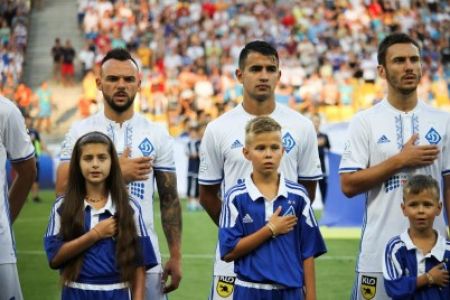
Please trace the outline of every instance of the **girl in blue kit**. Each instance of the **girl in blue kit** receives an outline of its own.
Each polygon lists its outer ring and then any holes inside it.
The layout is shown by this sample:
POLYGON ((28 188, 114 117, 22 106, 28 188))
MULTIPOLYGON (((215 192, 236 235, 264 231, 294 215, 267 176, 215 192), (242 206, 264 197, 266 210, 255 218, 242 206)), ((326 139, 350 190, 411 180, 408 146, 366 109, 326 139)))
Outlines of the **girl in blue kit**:
POLYGON ((409 220, 409 229, 400 235, 393 238, 386 245, 383 264, 384 283, 387 294, 395 300, 450 300, 450 293, 449 274, 448 269, 450 265, 450 241, 433 228, 434 219, 441 214, 442 204, 439 200, 440 191, 437 181, 430 176, 422 175, 414 175, 403 187, 403 202, 401 206, 404 214, 409 220))
POLYGON ((65 196, 58 198, 53 206, 44 243, 50 267, 60 270, 63 287, 61 300, 94 300, 112 299, 117 300, 134 299, 139 300, 144 299, 145 283, 145 270, 158 264, 150 240, 144 227, 139 204, 129 197, 122 176, 116 151, 111 141, 105 134, 98 132, 91 132, 77 139, 71 159, 69 178, 65 196))

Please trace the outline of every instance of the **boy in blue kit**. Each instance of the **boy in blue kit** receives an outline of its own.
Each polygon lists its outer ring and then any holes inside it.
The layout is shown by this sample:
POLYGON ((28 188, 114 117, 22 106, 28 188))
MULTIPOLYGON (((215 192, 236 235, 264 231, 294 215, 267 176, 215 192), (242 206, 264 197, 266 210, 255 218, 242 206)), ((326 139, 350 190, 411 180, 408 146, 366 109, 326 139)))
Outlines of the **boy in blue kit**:
POLYGON ((415 175, 408 180, 403 189, 403 202, 401 206, 404 214, 409 220, 410 225, 408 230, 390 240, 385 249, 383 267, 384 283, 387 294, 395 300, 450 300, 450 290, 448 269, 450 265, 450 241, 433 228, 434 219, 441 214, 442 204, 439 200, 440 191, 437 181, 430 176, 422 175, 415 175))
POLYGON ((287 300, 316 299, 314 258, 326 252, 326 248, 310 205, 306 190, 299 184, 285 179, 278 171, 284 150, 281 138, 281 126, 270 117, 262 116, 252 119, 246 126, 245 146, 243 150, 244 157, 252 162, 253 173, 242 182, 229 189, 225 197, 219 232, 220 253, 223 260, 235 262, 235 271, 237 275, 233 299, 260 299, 287 300))

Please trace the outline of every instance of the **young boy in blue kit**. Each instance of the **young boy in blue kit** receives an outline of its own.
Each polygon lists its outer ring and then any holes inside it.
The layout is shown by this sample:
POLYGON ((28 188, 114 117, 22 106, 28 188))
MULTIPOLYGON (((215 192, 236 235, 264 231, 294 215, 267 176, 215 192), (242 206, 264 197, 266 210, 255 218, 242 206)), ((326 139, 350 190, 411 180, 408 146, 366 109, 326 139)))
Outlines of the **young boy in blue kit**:
POLYGON ((389 241, 385 249, 383 268, 384 282, 387 295, 396 300, 405 300, 409 299, 422 300, 450 300, 450 290, 448 269, 450 265, 450 241, 433 229, 434 219, 441 213, 442 204, 439 200, 440 191, 437 181, 430 176, 422 175, 415 175, 408 180, 403 189, 403 202, 401 206, 404 214, 409 220, 409 229, 400 235, 395 237, 389 241))
POLYGON ((252 119, 246 126, 245 146, 243 150, 244 157, 252 162, 253 172, 243 182, 236 185, 226 192, 219 232, 219 238, 221 258, 226 261, 234 261, 237 277, 235 284, 234 299, 268 299, 287 300, 316 299, 314 258, 326 252, 326 248, 310 205, 310 201, 303 186, 285 179, 278 171, 284 152, 280 125, 270 117, 262 116, 252 119))

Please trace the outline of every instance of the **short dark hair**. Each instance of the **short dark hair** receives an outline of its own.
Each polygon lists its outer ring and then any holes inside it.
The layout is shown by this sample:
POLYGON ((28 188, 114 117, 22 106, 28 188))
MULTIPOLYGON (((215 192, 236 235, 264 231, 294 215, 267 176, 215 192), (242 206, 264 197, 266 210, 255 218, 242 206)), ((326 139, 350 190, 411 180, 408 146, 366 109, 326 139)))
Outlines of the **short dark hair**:
POLYGON ((133 57, 131 55, 128 50, 127 50, 123 48, 115 48, 109 51, 108 51, 104 58, 103 58, 101 62, 101 66, 102 66, 109 60, 113 59, 121 61, 131 60, 137 68, 138 70, 139 68, 139 67, 137 63, 133 57))
POLYGON ((390 35, 389 35, 383 39, 381 43, 379 45, 377 55, 378 64, 381 65, 385 66, 386 62, 386 54, 389 47, 395 44, 412 44, 418 48, 419 52, 420 55, 421 53, 421 49, 419 43, 408 35, 404 33, 394 33, 390 35))
POLYGON ((403 187, 403 201, 405 201, 406 197, 411 194, 417 195, 426 190, 430 191, 434 194, 434 198, 439 202, 440 192, 439 185, 437 181, 432 177, 428 175, 415 175, 410 177, 403 187))
POLYGON ((239 67, 241 70, 244 69, 246 59, 251 52, 256 52, 261 54, 265 56, 273 56, 276 58, 277 64, 279 61, 279 57, 277 51, 272 45, 267 42, 259 40, 254 41, 250 42, 241 50, 239 57, 239 67))

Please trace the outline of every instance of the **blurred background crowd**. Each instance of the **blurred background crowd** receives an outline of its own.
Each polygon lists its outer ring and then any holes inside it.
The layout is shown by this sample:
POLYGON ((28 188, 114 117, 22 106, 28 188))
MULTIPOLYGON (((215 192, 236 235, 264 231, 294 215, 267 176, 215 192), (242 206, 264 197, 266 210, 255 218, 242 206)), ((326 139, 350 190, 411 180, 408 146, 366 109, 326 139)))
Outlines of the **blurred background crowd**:
MULTIPOLYGON (((112 48, 125 47, 132 51, 142 68, 142 90, 135 102, 136 108, 154 120, 166 124, 173 135, 181 134, 190 122, 206 122, 235 106, 242 99, 242 88, 234 76, 240 50, 249 40, 262 39, 275 45, 280 54, 282 77, 276 92, 276 100, 306 114, 320 114, 328 123, 348 120, 357 111, 368 107, 381 100, 384 94, 384 83, 377 78, 376 48, 379 42, 386 34, 397 31, 407 32, 421 43, 423 58, 423 75, 419 90, 421 99, 444 109, 449 109, 450 69, 450 6, 448 1, 430 0, 340 0, 314 1, 262 0, 248 1, 226 0, 209 1, 133 0, 78 0, 78 12, 74 12, 79 28, 85 44, 81 49, 75 49, 67 37, 55 37, 55 44, 48 47, 53 60, 53 76, 50 80, 64 86, 81 85, 83 90, 78 103, 80 117, 84 117, 96 111, 101 105, 95 85, 95 77, 99 63, 106 52, 112 48)), ((0 48, 1 94, 17 102, 23 111, 40 120, 38 129, 51 131, 51 109, 57 107, 45 81, 33 90, 21 81, 23 54, 27 46, 28 15, 33 4, 42 7, 41 1, 15 1, 7 0, 0 3, 0 48)))

